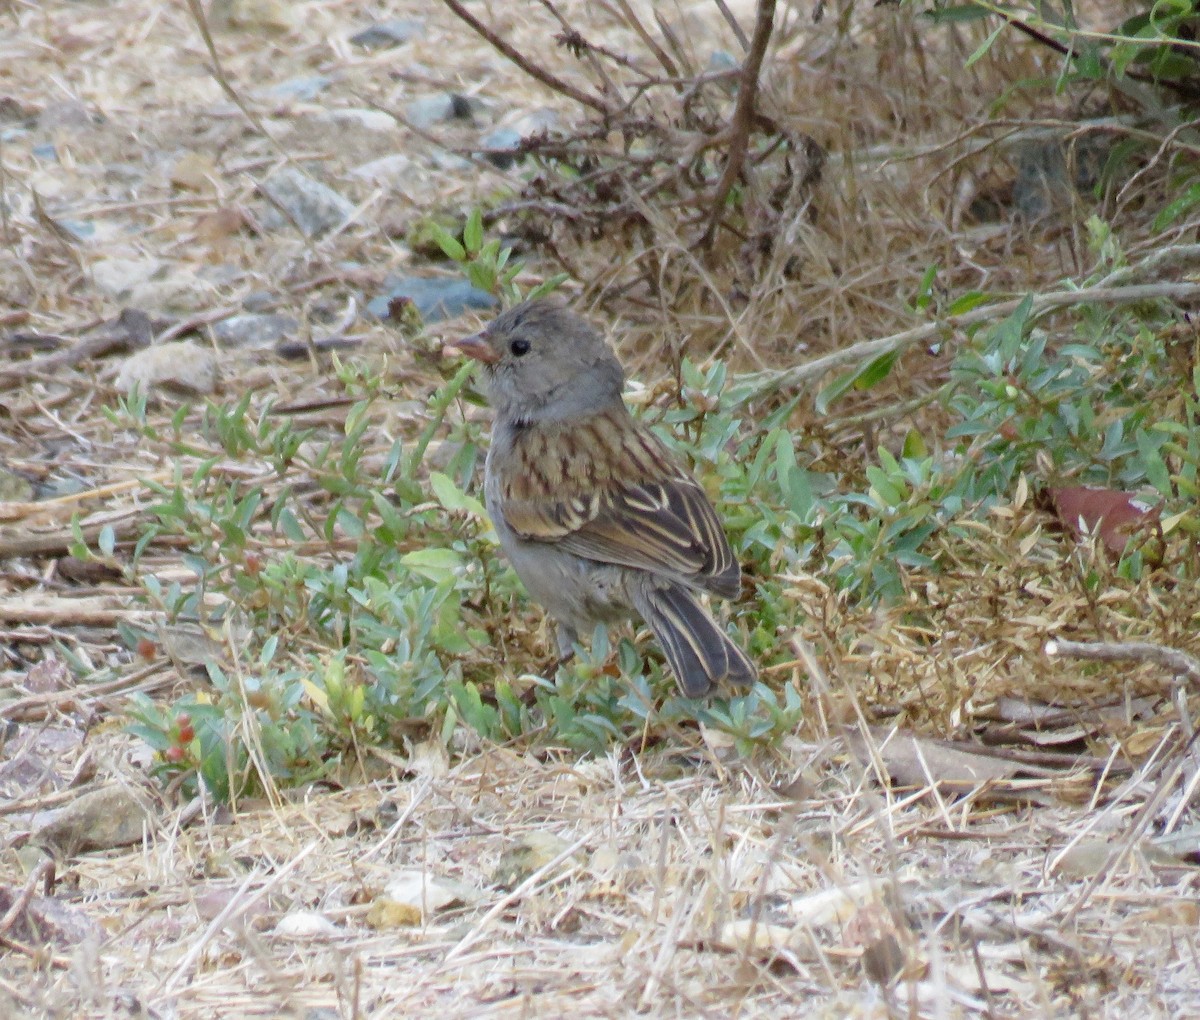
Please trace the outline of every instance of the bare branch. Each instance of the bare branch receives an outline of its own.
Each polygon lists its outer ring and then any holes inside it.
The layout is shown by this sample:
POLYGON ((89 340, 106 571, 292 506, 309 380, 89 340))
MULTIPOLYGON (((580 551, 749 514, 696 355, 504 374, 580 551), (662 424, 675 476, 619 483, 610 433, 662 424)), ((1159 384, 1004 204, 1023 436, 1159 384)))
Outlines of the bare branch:
POLYGON ((775 10, 775 0, 758 0, 755 25, 750 50, 743 65, 739 93, 728 136, 728 155, 724 171, 712 199, 708 226, 700 242, 702 249, 711 249, 720 222, 724 204, 743 167, 754 119, 760 69, 766 52, 772 30, 775 10))
POLYGON ((442 0, 451 11, 488 42, 502 55, 511 61, 527 74, 563 95, 606 116, 612 113, 610 106, 598 97, 583 91, 551 74, 543 68, 532 62, 509 43, 475 17, 459 0, 442 0))

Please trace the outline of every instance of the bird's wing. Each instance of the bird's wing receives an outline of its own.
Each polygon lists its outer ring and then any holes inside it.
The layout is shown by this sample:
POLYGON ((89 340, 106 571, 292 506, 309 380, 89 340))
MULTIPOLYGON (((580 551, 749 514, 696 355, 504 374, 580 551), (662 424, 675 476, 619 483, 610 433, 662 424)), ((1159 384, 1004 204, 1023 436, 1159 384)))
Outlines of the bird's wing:
POLYGON ((499 480, 502 511, 507 524, 524 539, 558 544, 564 550, 597 561, 670 574, 726 597, 738 594, 741 574, 718 518, 703 489, 653 435, 636 424, 623 406, 610 412, 568 425, 528 425, 515 440, 519 448, 508 463, 523 465, 523 472, 509 472, 499 480))

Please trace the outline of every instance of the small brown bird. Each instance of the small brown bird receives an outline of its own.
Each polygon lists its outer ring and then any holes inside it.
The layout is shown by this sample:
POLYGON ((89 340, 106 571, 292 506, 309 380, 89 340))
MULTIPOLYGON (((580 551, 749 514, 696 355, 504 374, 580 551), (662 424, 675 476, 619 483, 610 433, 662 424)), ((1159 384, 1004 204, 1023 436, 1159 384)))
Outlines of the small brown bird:
POLYGON ((707 696, 719 680, 747 686, 756 682, 756 668, 697 599, 699 591, 733 599, 740 590, 741 572, 716 513, 701 486, 656 437, 632 418, 622 399, 624 370, 604 339, 592 326, 553 299, 524 302, 500 315, 483 331, 454 345, 483 364, 487 395, 496 415, 486 464, 485 501, 502 546, 528 591, 557 621, 560 653, 569 655, 581 632, 590 633, 593 627, 640 616, 658 639, 685 695, 707 696))

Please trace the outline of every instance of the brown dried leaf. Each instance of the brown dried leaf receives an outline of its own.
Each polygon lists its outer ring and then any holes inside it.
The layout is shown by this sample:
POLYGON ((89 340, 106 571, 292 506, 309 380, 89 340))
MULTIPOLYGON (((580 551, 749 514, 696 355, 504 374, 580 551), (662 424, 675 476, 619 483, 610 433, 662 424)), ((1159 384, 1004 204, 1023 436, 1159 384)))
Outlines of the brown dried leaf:
POLYGON ((1137 538, 1148 561, 1161 564, 1163 554, 1161 523, 1161 506, 1152 507, 1142 502, 1133 493, 1088 487, 1047 488, 1047 495, 1065 528, 1080 537, 1098 534, 1106 549, 1115 556, 1122 555, 1131 539, 1137 538))
MULTIPOLYGON (((893 781, 900 786, 919 787, 935 784, 941 789, 964 793, 996 781, 1011 779, 1024 767, 1009 760, 993 756, 973 745, 969 749, 899 731, 871 731, 879 757, 893 781)), ((875 758, 859 730, 847 730, 846 735, 851 748, 864 764, 870 767, 875 758)))

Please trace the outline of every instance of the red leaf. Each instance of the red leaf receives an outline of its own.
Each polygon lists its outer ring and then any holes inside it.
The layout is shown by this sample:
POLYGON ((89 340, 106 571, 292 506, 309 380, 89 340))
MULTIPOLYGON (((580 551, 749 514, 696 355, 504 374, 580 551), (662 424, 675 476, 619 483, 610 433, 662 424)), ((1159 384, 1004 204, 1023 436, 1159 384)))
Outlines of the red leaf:
POLYGON ((1118 557, 1125 551, 1129 539, 1134 536, 1157 539, 1157 544, 1143 549, 1149 562, 1160 563, 1162 559, 1160 518, 1162 506, 1149 506, 1129 492, 1085 487, 1065 487, 1047 489, 1050 501, 1064 526, 1078 536, 1098 534, 1106 549, 1118 557))

